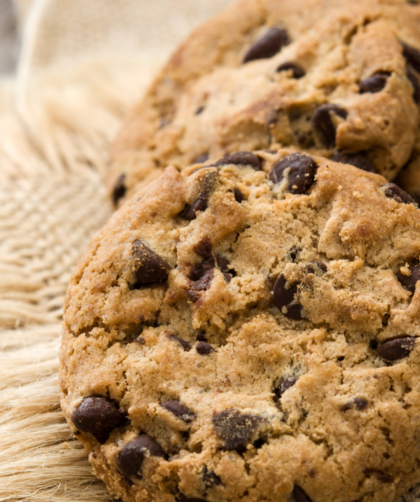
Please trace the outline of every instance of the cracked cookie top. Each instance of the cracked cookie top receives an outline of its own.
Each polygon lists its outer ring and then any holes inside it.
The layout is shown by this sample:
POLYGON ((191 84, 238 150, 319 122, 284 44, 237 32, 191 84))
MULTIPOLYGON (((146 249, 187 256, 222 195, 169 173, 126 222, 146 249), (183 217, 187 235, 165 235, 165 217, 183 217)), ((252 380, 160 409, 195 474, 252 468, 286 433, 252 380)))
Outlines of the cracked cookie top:
POLYGON ((132 111, 112 148, 108 184, 114 203, 118 204, 160 174, 168 164, 182 169, 191 164, 217 158, 237 150, 254 150, 289 146, 381 174, 391 182, 411 157, 419 124, 418 104, 420 100, 420 6, 404 0, 298 0, 292 2, 275 0, 242 0, 199 28, 178 50, 163 69, 144 98, 132 111))
POLYGON ((127 501, 290 502, 392 502, 420 480, 420 393, 420 356, 417 338, 420 334, 420 211, 408 194, 381 176, 323 158, 284 149, 277 151, 239 152, 180 173, 171 166, 145 191, 140 192, 118 210, 92 241, 71 280, 66 301, 61 364, 62 407, 72 429, 88 448, 95 473, 106 482, 112 494, 127 501))

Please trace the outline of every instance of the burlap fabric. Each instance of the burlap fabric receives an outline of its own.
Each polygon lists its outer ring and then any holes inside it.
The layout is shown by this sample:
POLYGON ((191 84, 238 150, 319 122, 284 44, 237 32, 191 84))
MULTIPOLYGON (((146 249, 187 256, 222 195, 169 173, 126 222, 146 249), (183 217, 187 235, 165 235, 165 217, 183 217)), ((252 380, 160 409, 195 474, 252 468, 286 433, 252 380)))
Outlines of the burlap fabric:
MULTIPOLYGON (((102 177, 106 167, 107 147, 116 132, 127 109, 143 92, 155 69, 182 38, 196 25, 228 4, 230 0, 71 0, 16 0, 16 9, 23 36, 22 51, 16 80, 0 81, 0 501, 24 500, 33 502, 110 501, 104 485, 93 477, 84 449, 72 436, 60 410, 58 388, 58 355, 63 298, 71 271, 94 232, 106 221, 111 211, 106 198, 102 177)), ((415 500, 415 491, 403 500, 415 500)))

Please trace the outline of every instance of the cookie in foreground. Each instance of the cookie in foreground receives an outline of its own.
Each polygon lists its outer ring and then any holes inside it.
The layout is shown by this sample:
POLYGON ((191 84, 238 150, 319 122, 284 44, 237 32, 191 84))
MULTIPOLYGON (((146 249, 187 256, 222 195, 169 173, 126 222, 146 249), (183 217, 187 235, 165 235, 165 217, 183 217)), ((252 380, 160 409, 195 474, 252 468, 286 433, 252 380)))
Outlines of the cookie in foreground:
POLYGON ((420 6, 404 0, 275 0, 241 0, 197 29, 166 64, 144 98, 132 110, 112 148, 108 184, 110 194, 117 205, 158 176, 167 165, 173 165, 180 170, 193 163, 220 157, 238 150, 252 150, 292 146, 311 153, 326 156, 384 176, 391 182, 411 157, 419 124, 418 104, 420 100, 420 6))
POLYGON ((420 481, 420 393, 420 354, 417 340, 420 333, 420 262, 420 211, 405 192, 378 175, 291 150, 272 152, 240 152, 196 169, 196 165, 181 173, 170 166, 147 191, 129 200, 95 236, 71 280, 66 301, 60 375, 63 411, 72 430, 88 449, 95 474, 104 480, 113 496, 129 502, 157 501, 260 502, 392 502, 420 481))

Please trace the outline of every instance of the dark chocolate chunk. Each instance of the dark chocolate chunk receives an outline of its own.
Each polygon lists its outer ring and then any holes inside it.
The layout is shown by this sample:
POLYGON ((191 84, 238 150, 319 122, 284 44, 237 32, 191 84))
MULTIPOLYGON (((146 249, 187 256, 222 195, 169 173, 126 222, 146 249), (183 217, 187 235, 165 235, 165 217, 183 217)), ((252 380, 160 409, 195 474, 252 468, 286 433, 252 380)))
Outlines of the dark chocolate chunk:
POLYGON ((208 203, 206 199, 202 198, 199 197, 192 205, 186 205, 186 206, 179 216, 182 218, 189 220, 193 220, 197 217, 196 213, 199 211, 204 211, 208 208, 208 203))
POLYGON ((305 271, 310 274, 315 274, 318 270, 318 272, 325 273, 327 272, 327 268, 326 264, 320 261, 313 261, 305 267, 305 271))
POLYGON ((241 203, 245 198, 243 194, 240 189, 236 188, 234 188, 234 194, 235 200, 239 203, 241 203))
POLYGON ((207 291, 211 286, 211 282, 213 278, 214 274, 214 267, 211 268, 206 270, 202 277, 197 281, 196 281, 194 285, 194 289, 197 291, 207 291))
POLYGON ((420 281, 420 264, 417 264, 409 268, 411 274, 410 276, 406 276, 400 272, 397 275, 399 282, 413 294, 414 294, 416 287, 417 282, 420 281))
POLYGON ((312 502, 312 500, 311 499, 301 487, 295 484, 292 493, 292 497, 294 501, 295 502, 312 502))
POLYGON ((279 72, 285 71, 292 70, 292 77, 296 79, 299 79, 303 77, 306 73, 304 69, 298 65, 294 63, 290 62, 287 62, 283 63, 278 67, 276 71, 279 72))
POLYGON ((215 486, 219 486, 223 483, 222 482, 219 476, 218 476, 212 471, 208 470, 208 469, 205 465, 202 478, 205 485, 207 489, 209 489, 215 486))
POLYGON ((188 351, 192 349, 191 348, 190 344, 186 341, 180 338, 175 335, 171 334, 167 334, 166 337, 167 338, 170 340, 177 342, 181 345, 184 351, 188 351))
POLYGON ((166 282, 171 268, 168 262, 167 262, 156 253, 146 246, 140 240, 136 240, 132 246, 132 251, 135 262, 136 276, 137 280, 136 285, 138 287, 154 284, 162 284, 166 282))
POLYGON ((409 66, 407 68, 407 77, 413 87, 413 99, 418 105, 420 102, 420 85, 417 73, 409 66))
POLYGON ((193 247, 195 253, 202 257, 203 259, 207 260, 211 259, 214 263, 213 253, 212 255, 212 244, 211 240, 207 237, 203 239, 197 244, 193 247))
POLYGON ((331 160, 338 163, 347 164, 354 166, 367 172, 377 173, 376 167, 372 163, 364 152, 360 152, 352 154, 348 154, 339 152, 331 157, 331 160))
POLYGON ((259 426, 264 420, 260 417, 247 414, 242 414, 238 409, 228 409, 214 414, 212 420, 214 426, 219 437, 223 440, 225 450, 244 450, 248 444, 252 441, 259 426))
POLYGON ((115 402, 107 398, 100 396, 91 396, 84 399, 75 411, 71 414, 71 420, 78 430, 93 434, 101 442, 105 442, 108 434, 115 428, 121 425, 125 420, 125 414, 119 408, 115 402))
POLYGON ((167 401, 162 403, 162 407, 166 409, 172 413, 177 417, 186 422, 190 422, 195 419, 195 414, 182 405, 179 401, 171 400, 173 401, 167 401))
POLYGON ((280 399, 284 393, 296 383, 298 379, 297 377, 291 376, 293 377, 282 378, 275 384, 274 389, 274 393, 277 398, 280 399))
POLYGON ((197 353, 201 355, 207 355, 215 351, 212 346, 208 343, 204 342, 199 342, 198 344, 197 342, 196 349, 197 353))
POLYGON ((420 50, 408 45, 409 44, 402 43, 401 44, 403 48, 403 55, 406 60, 416 71, 420 73, 420 50))
POLYGON ((216 255, 216 261, 217 265, 222 272, 227 272, 229 271, 228 267, 230 263, 228 259, 222 256, 218 255, 217 257, 216 255))
POLYGON ((119 200, 125 196, 127 189, 125 185, 125 180, 126 176, 125 174, 121 174, 117 179, 114 186, 112 194, 112 198, 115 206, 118 204, 119 200))
POLYGON ((345 109, 333 104, 323 104, 316 109, 312 116, 312 123, 313 127, 318 134, 323 144, 328 148, 334 147, 336 143, 336 129, 331 117, 332 113, 344 119, 347 118, 348 113, 345 109))
POLYGON ((246 151, 239 151, 225 156, 217 161, 209 167, 215 167, 232 164, 235 165, 251 166, 254 170, 259 171, 261 170, 261 160, 254 153, 246 151))
POLYGON ((207 340, 205 331, 201 330, 199 332, 196 337, 197 341, 203 342, 207 342, 209 340, 207 340))
POLYGON ((200 300, 200 293, 195 290, 187 290, 186 295, 187 293, 187 298, 191 301, 195 303, 200 300))
POLYGON ((118 468, 121 473, 128 478, 136 478, 141 477, 141 470, 143 462, 147 457, 154 456, 164 458, 165 454, 161 446, 152 438, 148 434, 143 434, 126 444, 120 452, 117 461, 118 468))
POLYGON ((277 308, 281 311, 283 307, 286 307, 287 309, 286 317, 296 320, 301 320, 302 318, 301 312, 302 306, 298 303, 292 304, 295 298, 297 292, 297 288, 298 284, 290 284, 288 290, 286 287, 286 280, 283 274, 280 274, 276 281, 274 285, 273 292, 273 300, 277 308))
POLYGON ((270 179, 273 183, 277 183, 281 182, 284 176, 284 171, 288 168, 288 192, 295 194, 302 194, 308 190, 314 182, 317 166, 311 157, 298 153, 294 153, 289 155, 274 165, 270 173, 270 179))
POLYGON ((282 48, 290 43, 290 40, 287 32, 284 28, 273 27, 260 39, 255 42, 246 53, 243 59, 243 63, 259 59, 270 58, 279 52, 282 48))
POLYGON ((208 271, 213 269, 214 267, 214 263, 205 261, 204 262, 194 265, 191 270, 189 276, 190 279, 194 281, 198 281, 203 277, 205 276, 208 271))
POLYGON ((390 75, 390 73, 384 72, 379 72, 361 81, 359 85, 359 89, 360 93, 374 93, 379 92, 384 89, 385 86, 390 75))
POLYGON ((410 204, 415 202, 410 195, 395 184, 393 183, 389 183, 384 186, 384 192, 386 197, 391 198, 395 200, 399 203, 410 204))
POLYGON ((412 337, 403 337, 384 342, 377 348, 378 352, 382 359, 389 361, 394 361, 399 360, 408 356, 413 349, 415 345, 416 339, 412 337))

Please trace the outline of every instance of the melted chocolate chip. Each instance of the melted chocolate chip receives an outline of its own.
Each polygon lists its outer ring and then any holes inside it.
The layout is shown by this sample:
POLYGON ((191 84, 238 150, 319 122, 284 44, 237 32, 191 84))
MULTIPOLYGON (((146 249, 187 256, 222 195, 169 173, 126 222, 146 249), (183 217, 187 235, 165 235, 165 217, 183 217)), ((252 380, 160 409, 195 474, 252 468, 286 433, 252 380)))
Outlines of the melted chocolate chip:
POLYGON ((121 473, 128 478, 136 478, 141 477, 141 472, 142 465, 145 459, 151 456, 164 458, 165 454, 160 445, 152 438, 148 434, 143 434, 126 444, 120 452, 117 461, 118 468, 121 473))
POLYGON ((112 193, 112 198, 115 206, 118 204, 119 200, 125 196, 127 189, 125 185, 126 174, 121 174, 117 179, 114 186, 112 193))
POLYGON ((216 413, 213 416, 212 421, 218 435, 224 443, 224 448, 227 450, 234 450, 241 451, 245 449, 247 444, 248 444, 252 441, 259 426, 264 420, 260 417, 247 414, 243 414, 239 411, 235 409, 231 409, 216 413))
POLYGON ((254 153, 246 151, 234 152, 236 153, 229 154, 215 162, 211 167, 215 167, 232 164, 242 166, 251 166, 254 170, 259 171, 261 170, 261 160, 254 153))
POLYGON ((100 396, 92 396, 84 399, 75 411, 71 414, 71 420, 78 430, 90 433, 97 437, 98 441, 102 443, 106 441, 109 433, 115 428, 121 425, 125 419, 125 414, 120 410, 115 402, 107 398, 100 396))
POLYGON ((363 398, 356 397, 346 403, 341 407, 341 411, 344 412, 355 407, 359 410, 362 411, 366 409, 368 405, 368 401, 367 400, 363 398))
POLYGON ((206 291, 210 289, 212 280, 214 275, 214 267, 211 268, 205 271, 204 275, 194 284, 194 289, 197 291, 206 291))
POLYGON ((413 349, 415 345, 416 339, 412 337, 404 337, 396 339, 390 340, 381 344, 378 348, 378 352, 382 359, 392 362, 407 357, 413 349))
POLYGON ((211 240, 207 237, 203 239, 197 244, 193 247, 194 252, 206 260, 212 260, 214 263, 214 260, 212 252, 212 244, 211 240))
POLYGON ((136 286, 139 287, 154 284, 162 284, 166 282, 168 277, 169 272, 171 269, 170 265, 156 253, 146 246, 140 240, 136 240, 132 246, 132 251, 135 263, 136 275, 136 286))
POLYGON ((179 418, 185 422, 190 422, 195 419, 195 414, 182 405, 179 401, 171 400, 173 401, 167 401, 162 403, 162 407, 169 411, 179 418))
POLYGON ((190 351, 191 349, 191 348, 190 344, 186 341, 180 338, 175 335, 171 334, 167 334, 166 337, 167 338, 180 344, 182 347, 184 351, 190 351))
POLYGON ((190 272, 189 277, 192 281, 198 281, 202 278, 211 270, 213 270, 214 266, 214 262, 210 262, 204 261, 204 262, 197 264, 193 266, 190 272))
POLYGON ((414 203, 414 201, 410 195, 395 184, 393 183, 389 183, 384 186, 384 192, 386 197, 393 199, 399 203, 410 204, 414 203))
POLYGON ((338 163, 347 164, 351 165, 368 172, 376 173, 377 171, 374 165, 369 159, 366 154, 362 152, 351 154, 347 154, 339 152, 331 157, 331 160, 338 163))
POLYGON ((408 65, 407 72, 407 77, 413 87, 413 99, 418 105, 420 102, 420 85, 417 73, 409 66, 408 65))
POLYGON ((290 43, 290 40, 287 32, 284 28, 273 27, 260 39, 252 45, 243 58, 243 63, 259 59, 270 58, 279 52, 282 48, 290 43))
POLYGON ((290 62, 287 62, 283 63, 278 67, 276 71, 279 72, 285 71, 292 70, 292 77, 296 79, 299 79, 303 77, 306 73, 304 69, 298 65, 294 63, 290 62))
POLYGON ((283 274, 280 274, 276 281, 274 285, 273 292, 273 299, 274 303, 279 310, 283 312, 281 308, 286 307, 287 309, 287 313, 283 314, 287 317, 296 320, 301 320, 302 318, 301 312, 302 308, 301 304, 296 303, 292 305, 293 300, 294 301, 297 290, 298 283, 293 284, 289 284, 289 288, 286 288, 286 280, 283 274))
POLYGON ((196 213, 199 211, 204 211, 208 208, 208 203, 206 199, 202 198, 199 197, 192 205, 186 205, 186 206, 183 211, 179 214, 180 217, 190 221, 196 219, 197 215, 196 213))
POLYGON ((320 261, 313 261, 305 267, 305 271, 310 274, 314 274, 317 272, 325 273, 327 272, 327 268, 326 264, 320 261))
POLYGON ((420 50, 408 45, 409 44, 402 43, 403 51, 403 55, 407 62, 418 72, 420 72, 420 50))
POLYGON ((207 355, 211 353, 211 352, 215 352, 215 351, 212 346, 208 343, 204 342, 199 342, 198 344, 197 342, 196 349, 197 353, 201 355, 207 355))
POLYGON ((228 272, 228 267, 230 263, 228 259, 225 257, 219 255, 217 256, 216 257, 216 261, 217 265, 222 272, 228 272))
POLYGON ((208 469, 205 465, 202 478, 205 485, 207 489, 209 489, 215 486, 219 486, 223 483, 222 482, 219 476, 218 476, 212 471, 208 470, 208 469))
POLYGON ((270 180, 277 184, 283 180, 285 170, 289 168, 288 175, 288 192, 295 194, 302 194, 308 190, 314 182, 317 166, 311 157, 298 153, 294 153, 289 155, 274 165, 270 173, 270 180))
POLYGON ((292 493, 292 497, 294 501, 295 502, 312 502, 311 498, 310 498, 302 488, 295 484, 292 493))
POLYGON ((236 188, 234 188, 234 194, 235 200, 239 203, 241 203, 245 198, 243 194, 240 189, 236 188))
POLYGON ((390 75, 390 73, 384 72, 379 72, 361 81, 359 85, 359 89, 360 93, 374 93, 379 92, 384 89, 385 86, 390 75))
POLYGON ((334 114, 346 120, 348 113, 345 109, 333 104, 325 104, 318 107, 312 115, 312 123, 313 127, 318 134, 323 144, 328 148, 334 147, 336 143, 336 128, 330 115, 334 114))
POLYGON ((292 377, 282 378, 275 384, 274 388, 274 392, 275 396, 279 399, 281 399, 282 395, 297 382, 298 378, 293 376, 292 377))
POLYGON ((400 272, 397 275, 399 282, 413 294, 414 294, 416 287, 417 282, 420 281, 420 264, 417 264, 409 268, 411 274, 410 276, 406 276, 400 272))

